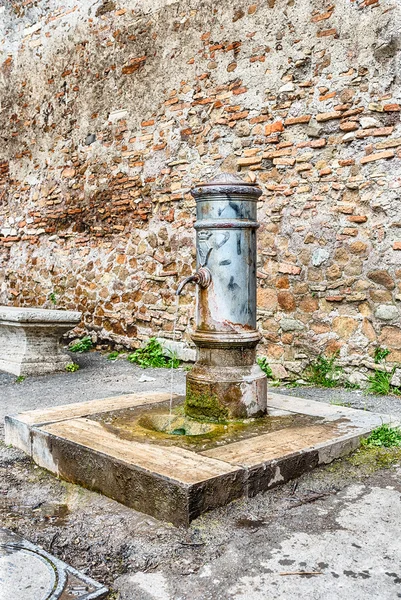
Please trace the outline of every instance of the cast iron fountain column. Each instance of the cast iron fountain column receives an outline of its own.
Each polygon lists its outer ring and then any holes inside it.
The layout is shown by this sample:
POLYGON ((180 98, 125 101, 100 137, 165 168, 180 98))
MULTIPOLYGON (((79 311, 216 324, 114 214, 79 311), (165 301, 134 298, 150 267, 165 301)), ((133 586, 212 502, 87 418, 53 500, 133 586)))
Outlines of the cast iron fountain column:
POLYGON ((260 415, 266 412, 266 377, 256 363, 256 347, 261 337, 256 328, 256 231, 259 226, 257 222, 257 201, 262 192, 256 185, 242 181, 239 177, 229 174, 221 174, 210 182, 199 185, 190 191, 196 200, 197 218, 195 225, 197 240, 197 272, 182 282, 177 291, 178 295, 188 282, 197 283, 197 299, 196 328, 192 338, 198 349, 198 358, 193 368, 187 375, 186 414, 195 418, 218 420, 241 418, 260 415))

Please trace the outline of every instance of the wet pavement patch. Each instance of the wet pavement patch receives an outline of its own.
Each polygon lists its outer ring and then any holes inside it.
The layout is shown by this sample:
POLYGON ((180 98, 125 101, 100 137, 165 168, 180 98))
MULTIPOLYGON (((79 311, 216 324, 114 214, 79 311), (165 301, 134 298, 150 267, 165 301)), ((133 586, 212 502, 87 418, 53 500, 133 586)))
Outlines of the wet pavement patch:
POLYGON ((257 519, 244 517, 240 517, 236 522, 237 527, 246 529, 248 528, 252 529, 256 529, 266 525, 265 521, 262 519, 257 519))
POLYGON ((0 586, 2 597, 8 600, 100 600, 106 598, 108 591, 106 587, 83 574, 16 534, 6 529, 0 529, 0 586))

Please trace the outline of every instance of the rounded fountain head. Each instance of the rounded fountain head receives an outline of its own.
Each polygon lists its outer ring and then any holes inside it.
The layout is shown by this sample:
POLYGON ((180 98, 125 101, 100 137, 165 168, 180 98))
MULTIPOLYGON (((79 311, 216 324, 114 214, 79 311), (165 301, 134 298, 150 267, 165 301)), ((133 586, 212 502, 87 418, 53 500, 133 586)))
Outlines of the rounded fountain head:
POLYGON ((262 190, 254 183, 244 180, 236 174, 222 172, 210 180, 200 183, 191 190, 192 196, 196 199, 204 197, 211 197, 223 194, 230 194, 238 195, 256 200, 261 196, 262 190))
POLYGON ((235 185, 239 184, 244 185, 253 185, 248 182, 244 182, 244 181, 239 175, 232 173, 224 172, 219 173, 210 180, 208 180, 204 185, 230 184, 235 185))

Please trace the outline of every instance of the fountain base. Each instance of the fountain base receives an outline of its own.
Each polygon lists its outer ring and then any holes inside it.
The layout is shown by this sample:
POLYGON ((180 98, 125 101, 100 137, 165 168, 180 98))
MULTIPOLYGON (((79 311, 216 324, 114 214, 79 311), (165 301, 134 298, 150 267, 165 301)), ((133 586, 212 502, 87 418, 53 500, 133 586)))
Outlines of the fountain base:
POLYGON ((388 416, 271 393, 267 394, 268 414, 263 417, 222 423, 198 422, 184 415, 182 406, 183 398, 175 397, 171 416, 169 412, 170 394, 145 394, 134 394, 22 413, 5 419, 6 442, 23 450, 38 464, 63 479, 104 494, 130 507, 176 525, 188 526, 191 521, 206 511, 222 506, 234 500, 268 490, 351 451, 358 446, 360 438, 382 423, 392 421, 388 416))
POLYGON ((205 418, 214 421, 222 421, 226 420, 260 416, 266 413, 267 377, 257 365, 238 367, 226 367, 205 365, 197 363, 187 375, 186 382, 186 395, 185 410, 186 414, 194 418, 205 418))
MULTIPOLYGON (((251 339, 251 347, 247 347, 245 338, 243 341, 244 347, 236 347, 236 341, 232 341, 230 346, 226 347, 227 342, 222 342, 216 334, 219 339, 215 344, 221 343, 221 347, 215 347, 199 346, 198 351, 198 360, 186 377, 186 396, 185 411, 188 416, 215 421, 220 421, 261 416, 266 413, 267 405, 267 378, 256 362, 255 340, 251 339)), ((198 337, 192 336, 200 343, 198 337)), ((210 340, 206 340, 210 346, 210 340)))

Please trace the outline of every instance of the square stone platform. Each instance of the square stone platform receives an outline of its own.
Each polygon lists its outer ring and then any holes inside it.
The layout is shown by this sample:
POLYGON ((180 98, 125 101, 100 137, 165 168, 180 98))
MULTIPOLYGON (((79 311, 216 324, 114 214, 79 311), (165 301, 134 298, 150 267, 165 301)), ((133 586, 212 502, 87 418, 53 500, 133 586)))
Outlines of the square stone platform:
POLYGON ((322 464, 326 464, 358 447, 361 438, 383 423, 399 424, 389 416, 268 392, 268 407, 267 432, 254 421, 238 435, 224 435, 198 443, 186 440, 186 436, 130 436, 121 424, 141 413, 169 407, 170 394, 145 392, 26 412, 5 418, 6 443, 21 449, 31 456, 35 462, 63 479, 104 494, 128 506, 178 526, 188 526, 190 522, 204 512, 224 505, 235 499, 254 495, 290 480, 322 464))

